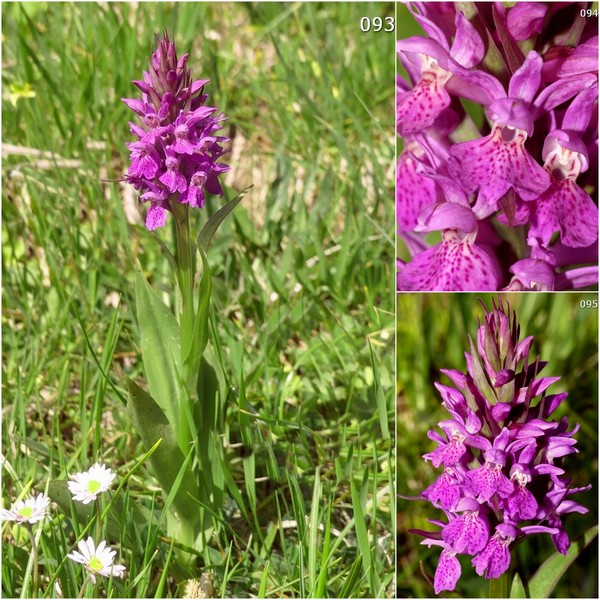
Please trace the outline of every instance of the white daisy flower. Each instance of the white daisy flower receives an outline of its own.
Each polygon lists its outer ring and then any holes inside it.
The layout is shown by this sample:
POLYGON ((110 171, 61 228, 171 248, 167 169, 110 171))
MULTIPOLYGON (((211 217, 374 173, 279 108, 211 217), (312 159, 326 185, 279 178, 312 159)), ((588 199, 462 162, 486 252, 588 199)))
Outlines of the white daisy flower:
POLYGON ((41 520, 47 516, 50 502, 50 498, 44 494, 40 493, 36 497, 32 496, 24 500, 19 500, 11 506, 10 510, 4 509, 0 509, 0 518, 3 520, 15 521, 20 524, 25 523, 33 524, 41 520))
POLYGON ((79 501, 84 504, 88 504, 95 500, 100 493, 108 490, 116 475, 113 471, 100 463, 96 463, 88 471, 76 474, 69 477, 68 487, 75 501, 79 501))
POLYGON ((79 552, 75 551, 67 556, 76 562, 83 564, 88 572, 93 583, 96 582, 95 575, 101 575, 105 577, 123 577, 126 568, 122 565, 114 565, 113 563, 116 551, 107 546, 103 539, 96 548, 92 537, 88 537, 86 541, 81 540, 78 544, 79 552))

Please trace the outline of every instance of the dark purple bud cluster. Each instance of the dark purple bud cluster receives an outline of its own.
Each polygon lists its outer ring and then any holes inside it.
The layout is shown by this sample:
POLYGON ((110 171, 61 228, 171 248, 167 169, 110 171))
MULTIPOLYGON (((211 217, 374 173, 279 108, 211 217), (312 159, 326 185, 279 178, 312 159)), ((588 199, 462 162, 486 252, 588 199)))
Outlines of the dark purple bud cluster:
POLYGON ((465 353, 468 371, 441 370, 454 383, 453 387, 435 383, 450 418, 439 423, 442 434, 431 430, 427 436, 438 444, 437 448, 423 457, 435 467, 443 469, 437 480, 422 492, 422 496, 444 511, 448 522, 431 521, 442 528, 436 532, 412 531, 426 537, 422 544, 442 546, 442 551, 434 579, 435 594, 454 589, 462 570, 456 554, 471 555, 476 572, 488 579, 500 577, 510 566, 510 545, 520 537, 536 533, 549 533, 558 552, 566 554, 570 544, 561 516, 572 512, 587 513, 587 509, 569 499, 571 495, 591 487, 574 488, 561 466, 561 458, 576 451, 574 435, 580 426, 569 430, 566 418, 554 422, 550 416, 566 397, 568 393, 546 394, 547 388, 561 378, 538 376, 546 364, 537 357, 532 363, 528 359, 533 337, 519 341, 519 327, 514 314, 500 302, 485 317, 479 328, 476 346, 470 339, 470 353, 465 353))
POLYGON ((520 2, 509 8, 502 3, 456 3, 408 2, 407 7, 426 34, 397 41, 398 58, 408 77, 397 80, 397 129, 404 146, 397 164, 396 204, 398 232, 413 260, 398 263, 398 290, 546 290, 578 288, 598 284, 598 208, 591 195, 597 191, 598 115, 598 48, 597 19, 587 19, 579 3, 520 2), (485 117, 479 125, 464 100, 477 104, 485 117), (441 241, 431 244, 431 232, 441 232, 441 241))
POLYGON ((228 165, 215 162, 225 152, 221 145, 229 139, 225 137, 215 135, 225 117, 221 114, 215 118, 216 107, 204 106, 208 96, 202 92, 208 80, 192 80, 187 64, 188 53, 178 59, 174 45, 165 33, 163 38, 157 37, 157 47, 149 63, 149 71, 143 73, 143 80, 133 82, 142 92, 142 99, 123 99, 124 103, 138 115, 138 124, 130 123, 130 130, 139 140, 128 144, 131 163, 126 179, 142 192, 140 199, 150 203, 146 219, 146 229, 153 230, 164 225, 166 221, 167 211, 172 211, 172 202, 178 202, 201 208, 205 202, 205 191, 218 196, 223 193, 217 176, 230 169, 228 165))

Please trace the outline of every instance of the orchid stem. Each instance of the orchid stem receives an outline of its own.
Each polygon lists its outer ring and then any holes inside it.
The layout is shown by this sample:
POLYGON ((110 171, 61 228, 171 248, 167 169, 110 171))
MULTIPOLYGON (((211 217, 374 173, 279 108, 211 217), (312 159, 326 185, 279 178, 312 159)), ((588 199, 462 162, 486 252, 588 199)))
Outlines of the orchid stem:
MULTIPOLYGON (((190 374, 185 360, 192 346, 195 326, 195 314, 193 293, 194 287, 195 265, 195 250, 190 234, 189 206, 172 198, 172 210, 176 220, 176 249, 177 275, 181 296, 181 311, 180 324, 182 352, 181 361, 183 368, 183 381, 185 382, 188 402, 192 401, 194 390, 189 389, 190 374)), ((187 411, 180 408, 179 417, 178 439, 186 443, 190 440, 190 436, 185 433, 189 428, 187 420, 187 411)))

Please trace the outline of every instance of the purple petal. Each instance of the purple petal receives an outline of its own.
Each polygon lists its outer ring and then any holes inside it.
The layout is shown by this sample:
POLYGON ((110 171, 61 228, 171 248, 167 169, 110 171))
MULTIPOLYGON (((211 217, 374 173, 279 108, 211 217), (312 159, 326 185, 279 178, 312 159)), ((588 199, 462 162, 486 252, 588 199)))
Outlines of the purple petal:
POLYGON ((146 220, 146 228, 151 231, 156 229, 165 225, 166 221, 166 211, 162 207, 152 204, 149 208, 147 213, 146 220))
POLYGON ((539 2, 519 2, 512 7, 508 13, 507 23, 508 29, 515 40, 522 41, 540 33, 548 7, 539 2))
POLYGON ((461 566, 454 552, 444 549, 441 554, 435 574, 434 579, 434 590, 437 596, 442 590, 453 591, 461 574, 461 566))
POLYGON ((480 63, 485 53, 485 48, 481 38, 473 26, 461 12, 457 12, 456 19, 456 35, 449 55, 463 67, 470 68, 480 63))
POLYGON ((584 267, 571 269, 557 275, 555 289, 558 290, 567 290, 587 287, 598 284, 599 277, 598 270, 598 266, 592 266, 588 267, 584 267))
POLYGON ((568 396, 568 392, 564 392, 558 394, 546 396, 544 400, 543 411, 540 417, 547 419, 553 412, 568 396))
POLYGON ((583 135, 586 131, 592 115, 594 107, 598 99, 598 91, 597 86, 592 85, 579 93, 570 104, 566 112, 562 122, 562 128, 583 135))
POLYGON ((434 504, 440 504, 445 509, 449 510, 453 508, 460 496, 459 484, 452 480, 446 469, 435 482, 422 492, 422 495, 434 504))
POLYGON ((479 502, 488 502, 493 495, 497 493, 502 497, 507 497, 513 493, 514 487, 508 478, 502 472, 499 468, 493 467, 488 462, 483 466, 467 473, 467 479, 471 486, 472 491, 477 494, 479 502))
POLYGON ((448 48, 448 43, 445 34, 433 18, 430 9, 429 3, 414 3, 414 2, 407 5, 410 11, 415 19, 428 36, 434 40, 447 50, 448 48), (419 9, 419 11, 415 11, 415 7, 419 9))
POLYGON ((442 537, 452 548, 455 552, 473 555, 485 547, 489 537, 489 523, 477 513, 467 512, 447 524, 442 531, 442 537))
POLYGON ((598 208, 588 194, 571 179, 565 179, 561 181, 552 178, 551 185, 537 200, 531 221, 530 235, 536 237, 545 247, 549 244, 554 232, 559 231, 563 245, 570 247, 585 247, 590 245, 598 239, 598 208))
POLYGON ((409 93, 403 96, 397 106, 396 115, 398 133, 403 137, 419 132, 431 126, 442 111, 450 105, 450 97, 444 86, 444 82, 440 82, 435 74, 424 73, 422 78, 409 93))
POLYGON ((508 549, 508 544, 495 535, 490 540, 488 544, 484 550, 471 561, 478 575, 482 576, 487 568, 486 579, 497 578, 508 570, 510 563, 510 552, 508 549))
POLYGON ((532 493, 524 487, 518 485, 517 488, 513 494, 507 499, 508 515, 516 521, 523 519, 524 520, 529 520, 535 518, 538 507, 536 500, 532 493))
POLYGON ((433 452, 423 455, 423 457, 426 461, 430 459, 436 468, 443 464, 445 466, 450 466, 457 463, 466 451, 466 448, 463 442, 464 441, 456 440, 441 445, 433 452))
POLYGON ((506 127, 494 126, 491 134, 485 137, 455 145, 450 148, 449 168, 451 175, 461 182, 465 190, 471 193, 480 188, 478 200, 474 212, 482 219, 498 209, 498 201, 512 187, 525 200, 534 200, 548 187, 550 180, 548 173, 535 162, 524 147, 526 136, 525 132, 518 130, 510 130, 506 127))
POLYGON ((418 219, 418 224, 415 228, 415 231, 422 232, 428 232, 446 229, 454 229, 469 233, 473 232, 477 226, 477 219, 471 210, 460 205, 449 202, 444 202, 433 205, 429 205, 425 207, 418 219))
POLYGON ((510 412, 512 407, 510 403, 503 402, 499 402, 492 407, 492 415, 496 421, 500 422, 504 421, 510 412))
POLYGON ((444 231, 442 241, 434 247, 415 256, 412 262, 406 265, 398 277, 399 291, 485 291, 497 289, 499 280, 495 264, 489 255, 482 249, 469 240, 470 234, 463 239, 453 230, 444 231))
POLYGON ((570 54, 557 71, 557 77, 569 77, 581 75, 587 73, 598 73, 598 36, 594 36, 584 43, 579 45, 574 52, 570 54))
POLYGON ((569 79, 561 79, 551 84, 540 92, 533 103, 535 107, 532 115, 535 121, 541 116, 567 101, 584 89, 591 85, 597 85, 597 77, 591 74, 587 74, 569 79))
POLYGON ((178 192, 184 192, 187 188, 187 183, 185 178, 182 174, 177 171, 173 170, 167 170, 164 174, 159 177, 159 181, 167 187, 171 193, 178 192))
POLYGON ((446 89, 451 93, 486 106, 486 107, 495 100, 501 98, 506 97, 506 93, 501 83, 493 76, 483 71, 466 69, 452 59, 448 60, 447 68, 453 75, 446 85, 446 89))
POLYGON ((541 73, 543 61, 540 55, 534 51, 530 51, 524 63, 512 76, 509 84, 508 97, 521 99, 528 103, 532 101, 538 91, 541 81, 541 73))
MULTIPOLYGON (((419 214, 425 206, 435 203, 437 198, 436 185, 432 179, 423 176, 417 172, 417 164, 413 159, 412 152, 405 151, 399 156, 396 175, 396 198, 397 220, 399 229, 411 231, 415 228, 419 214)), ((418 149, 416 144, 411 144, 410 148, 418 149)))
POLYGON ((512 128, 516 128, 526 132, 528 136, 533 135, 534 125, 529 109, 525 103, 511 98, 502 98, 493 102, 489 107, 487 113, 492 121, 498 124, 512 128))
POLYGON ((555 277, 553 268, 544 260, 528 259, 523 259, 515 263, 510 267, 509 271, 514 274, 516 278, 521 284, 524 290, 537 290, 544 291, 553 290, 555 277))

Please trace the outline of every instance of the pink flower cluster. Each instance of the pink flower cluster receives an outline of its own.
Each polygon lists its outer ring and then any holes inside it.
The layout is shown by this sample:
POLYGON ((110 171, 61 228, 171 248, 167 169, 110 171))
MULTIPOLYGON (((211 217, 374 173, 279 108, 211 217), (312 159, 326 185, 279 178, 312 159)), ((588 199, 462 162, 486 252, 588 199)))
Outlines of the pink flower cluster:
POLYGON ((596 193, 598 172, 598 47, 597 24, 580 13, 580 4, 521 2, 508 9, 501 2, 462 4, 470 14, 464 14, 455 3, 410 2, 407 7, 427 35, 397 41, 399 62, 409 78, 397 77, 397 130, 404 146, 397 163, 397 231, 412 259, 398 262, 397 290, 555 290, 592 286, 598 283, 598 208, 590 194, 596 193))

